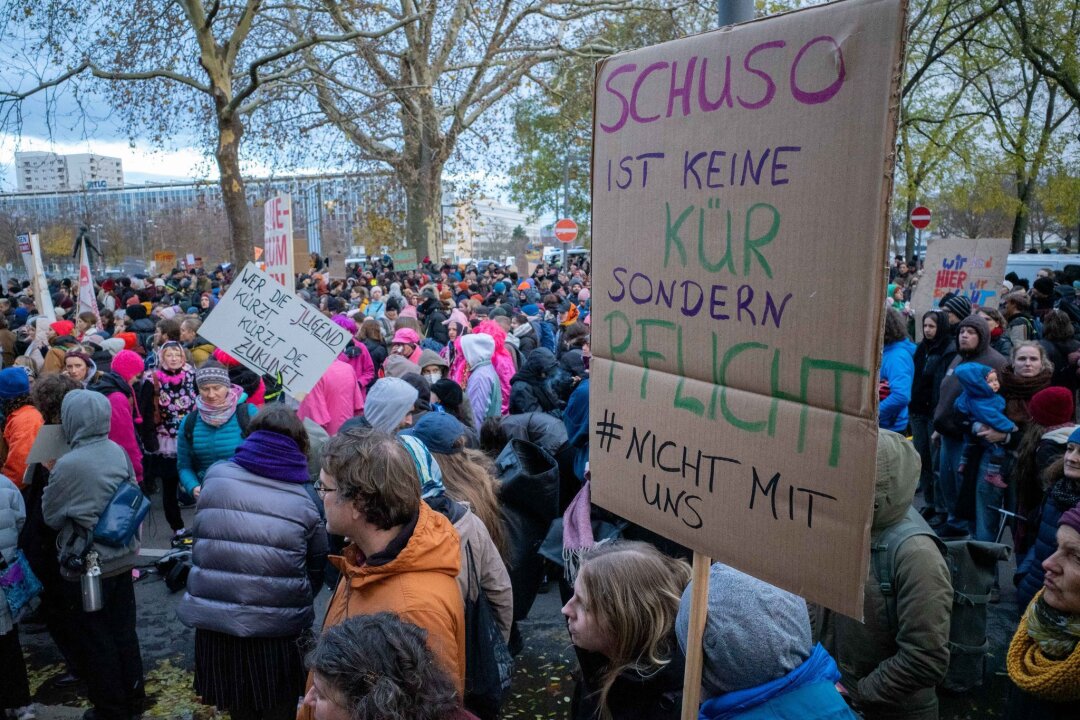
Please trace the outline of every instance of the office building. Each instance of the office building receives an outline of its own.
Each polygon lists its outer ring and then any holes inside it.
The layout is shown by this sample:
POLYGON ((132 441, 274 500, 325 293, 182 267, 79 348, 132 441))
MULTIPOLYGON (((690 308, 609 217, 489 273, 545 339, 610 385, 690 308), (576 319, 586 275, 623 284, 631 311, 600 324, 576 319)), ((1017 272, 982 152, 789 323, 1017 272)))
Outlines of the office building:
POLYGON ((48 152, 33 151, 15 153, 17 192, 43 192, 111 189, 124 187, 122 164, 121 159, 89 153, 64 155, 48 152))

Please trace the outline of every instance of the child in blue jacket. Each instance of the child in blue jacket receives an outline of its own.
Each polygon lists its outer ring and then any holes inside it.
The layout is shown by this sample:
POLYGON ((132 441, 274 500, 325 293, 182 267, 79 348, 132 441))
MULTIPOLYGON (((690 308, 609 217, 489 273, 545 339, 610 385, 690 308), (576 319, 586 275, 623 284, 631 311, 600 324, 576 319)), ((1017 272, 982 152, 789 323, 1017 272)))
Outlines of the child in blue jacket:
POLYGON ((971 420, 971 432, 965 441, 959 472, 964 473, 976 444, 981 442, 989 454, 986 481, 999 488, 1007 487, 1000 470, 1005 456, 1004 444, 990 443, 977 437, 977 433, 986 427, 1005 433, 1015 432, 1018 428, 1005 414, 1006 399, 998 394, 1000 383, 996 371, 990 367, 982 364, 969 362, 958 365, 954 372, 963 389, 955 404, 955 409, 971 420))

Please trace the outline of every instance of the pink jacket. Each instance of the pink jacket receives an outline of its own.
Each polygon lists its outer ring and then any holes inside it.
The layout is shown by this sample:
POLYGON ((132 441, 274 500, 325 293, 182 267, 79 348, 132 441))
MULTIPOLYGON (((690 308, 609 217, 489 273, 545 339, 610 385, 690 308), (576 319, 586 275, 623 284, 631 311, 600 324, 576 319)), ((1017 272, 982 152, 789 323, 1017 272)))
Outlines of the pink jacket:
POLYGON ((136 435, 133 417, 131 400, 124 394, 120 392, 111 392, 107 396, 111 409, 111 420, 108 438, 119 445, 128 455, 132 463, 137 481, 141 485, 143 481, 143 458, 136 435))
POLYGON ((356 376, 352 367, 339 359, 335 359, 324 374, 300 404, 296 414, 302 420, 309 418, 326 430, 329 435, 333 436, 345 421, 362 412, 364 404, 364 397, 358 385, 356 376))
POLYGON ((366 389, 375 379, 375 367, 369 352, 363 343, 352 339, 352 357, 346 352, 342 352, 337 359, 347 364, 352 368, 361 392, 361 399, 366 398, 366 389))

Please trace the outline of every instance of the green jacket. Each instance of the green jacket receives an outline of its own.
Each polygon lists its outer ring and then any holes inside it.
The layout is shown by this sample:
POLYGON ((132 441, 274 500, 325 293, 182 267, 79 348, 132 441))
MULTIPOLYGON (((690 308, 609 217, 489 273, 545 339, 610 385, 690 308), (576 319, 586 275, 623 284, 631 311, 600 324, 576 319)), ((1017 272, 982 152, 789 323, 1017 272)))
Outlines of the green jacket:
MULTIPOLYGON (((814 636, 836 660, 845 685, 866 719, 938 720, 938 703, 935 688, 946 675, 950 656, 948 647, 953 594, 949 571, 941 551, 932 538, 920 535, 909 538, 897 550, 895 562, 895 584, 897 628, 890 628, 885 599, 871 566, 864 587, 864 623, 819 607, 810 608, 814 636)), ((896 433, 881 429, 878 442, 874 516, 871 532, 871 545, 885 529, 903 520, 910 506, 920 474, 920 459, 911 442, 896 433)))

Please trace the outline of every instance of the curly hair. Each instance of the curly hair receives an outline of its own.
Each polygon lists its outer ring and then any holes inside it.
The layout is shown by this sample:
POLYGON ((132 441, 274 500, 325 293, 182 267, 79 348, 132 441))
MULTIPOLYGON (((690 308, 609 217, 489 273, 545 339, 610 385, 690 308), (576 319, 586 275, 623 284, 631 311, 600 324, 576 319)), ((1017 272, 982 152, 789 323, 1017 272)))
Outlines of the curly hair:
POLYGON ((341 698, 340 704, 351 720, 449 720, 458 712, 460 701, 452 679, 438 664, 426 643, 426 631, 386 611, 377 614, 354 616, 326 630, 306 658, 307 666, 341 698))
POLYGON ((47 375, 33 385, 30 396, 32 402, 42 416, 46 424, 59 424, 61 420, 61 409, 63 400, 68 392, 82 388, 81 384, 62 373, 47 375))

